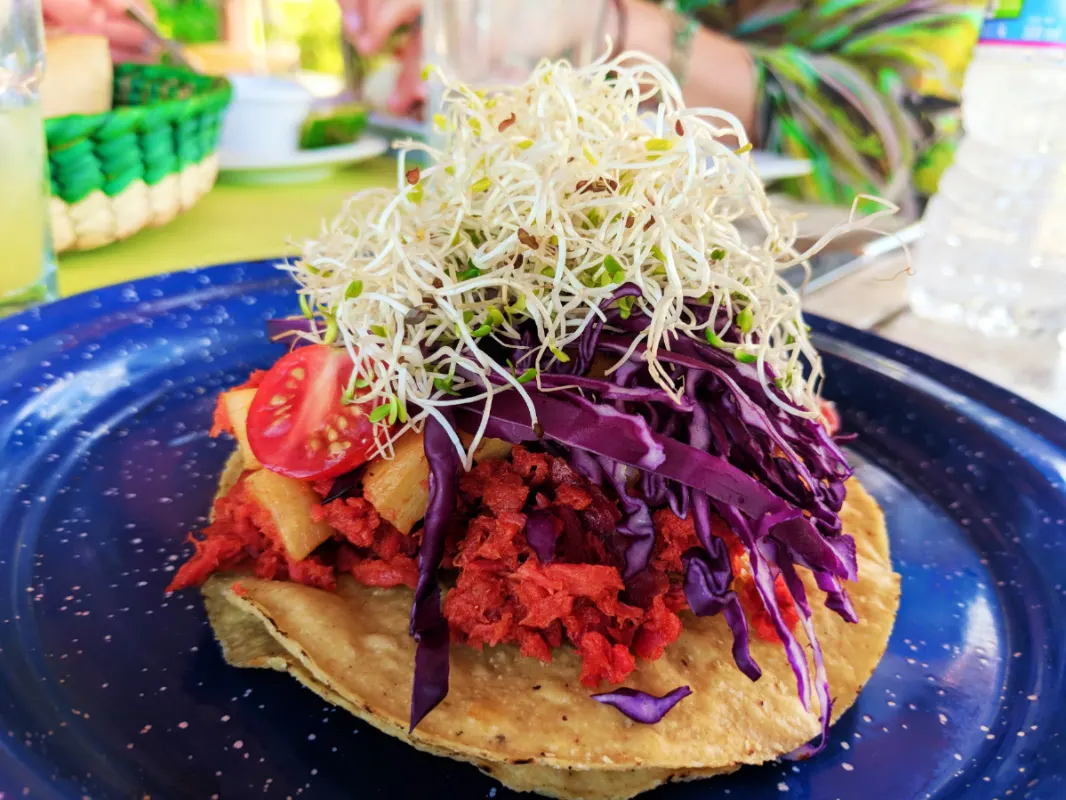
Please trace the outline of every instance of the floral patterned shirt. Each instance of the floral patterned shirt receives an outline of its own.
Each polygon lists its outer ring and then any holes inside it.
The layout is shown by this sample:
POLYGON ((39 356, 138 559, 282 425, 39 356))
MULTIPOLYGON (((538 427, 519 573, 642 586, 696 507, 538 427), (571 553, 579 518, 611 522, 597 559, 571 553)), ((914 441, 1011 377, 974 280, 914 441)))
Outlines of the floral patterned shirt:
POLYGON ((677 9, 749 46, 753 56, 758 84, 756 138, 765 148, 792 157, 808 159, 815 165, 811 175, 787 181, 785 188, 795 195, 825 203, 848 203, 858 193, 871 193, 906 202, 909 197, 931 194, 951 158, 959 126, 957 107, 964 71, 971 57, 985 12, 986 0, 762 0, 749 4, 742 0, 677 0, 677 9))

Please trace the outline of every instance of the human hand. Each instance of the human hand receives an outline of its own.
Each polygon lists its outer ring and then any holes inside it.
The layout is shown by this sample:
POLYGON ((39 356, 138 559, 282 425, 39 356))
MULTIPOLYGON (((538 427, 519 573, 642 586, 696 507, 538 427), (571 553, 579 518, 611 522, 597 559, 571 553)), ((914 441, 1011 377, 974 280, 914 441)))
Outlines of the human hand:
POLYGON ((94 35, 104 36, 109 40, 113 61, 118 62, 142 62, 156 60, 157 45, 143 28, 126 15, 126 10, 131 2, 136 2, 149 13, 153 13, 148 4, 135 0, 41 0, 46 30, 51 33, 94 35))
POLYGON ((394 88, 387 102, 388 111, 398 115, 412 114, 426 99, 425 85, 420 76, 422 43, 420 30, 417 25, 422 9, 422 0, 339 0, 342 11, 342 24, 345 35, 361 56, 368 56, 380 52, 390 46, 395 34, 406 26, 413 28, 403 39, 395 51, 400 66, 394 88))

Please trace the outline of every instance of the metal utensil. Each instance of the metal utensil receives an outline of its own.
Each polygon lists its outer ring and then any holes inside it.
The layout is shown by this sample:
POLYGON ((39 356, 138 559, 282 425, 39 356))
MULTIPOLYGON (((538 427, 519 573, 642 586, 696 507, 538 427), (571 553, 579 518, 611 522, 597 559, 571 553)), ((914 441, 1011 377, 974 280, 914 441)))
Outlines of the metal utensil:
POLYGON ((135 3, 131 3, 126 10, 127 16, 142 27, 155 42, 159 44, 176 63, 189 70, 198 73, 202 72, 189 58, 180 44, 176 41, 164 35, 159 29, 154 19, 135 3))
POLYGON ((860 248, 858 256, 818 275, 807 282, 806 290, 808 294, 821 290, 843 278, 875 263, 882 257, 897 250, 901 250, 916 241, 921 233, 921 224, 918 220, 891 234, 881 236, 868 242, 860 248))

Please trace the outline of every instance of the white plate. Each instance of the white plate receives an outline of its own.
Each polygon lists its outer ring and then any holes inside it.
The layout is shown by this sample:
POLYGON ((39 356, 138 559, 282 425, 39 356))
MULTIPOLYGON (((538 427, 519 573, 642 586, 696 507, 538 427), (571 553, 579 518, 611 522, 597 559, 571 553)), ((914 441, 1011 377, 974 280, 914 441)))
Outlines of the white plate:
POLYGON ((367 134, 353 143, 309 150, 299 150, 271 156, 253 153, 230 152, 220 149, 219 156, 220 170, 228 181, 246 183, 284 183, 320 180, 340 168, 376 157, 389 150, 389 143, 381 137, 367 134))

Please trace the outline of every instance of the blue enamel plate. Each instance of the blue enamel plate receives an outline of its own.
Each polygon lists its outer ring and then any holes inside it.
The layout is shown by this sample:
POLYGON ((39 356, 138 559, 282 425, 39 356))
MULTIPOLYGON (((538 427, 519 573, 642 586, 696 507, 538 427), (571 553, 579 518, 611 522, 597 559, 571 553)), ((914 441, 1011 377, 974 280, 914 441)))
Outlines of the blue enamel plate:
MULTIPOLYGON (((0 323, 0 798, 190 798, 507 797, 510 793, 465 764, 424 754, 331 707, 284 675, 224 666, 196 594, 167 597, 163 591, 186 552, 185 535, 203 524, 230 443, 207 438, 216 393, 273 362, 283 350, 265 338, 264 321, 296 310, 291 280, 263 261, 169 275, 84 294, 0 323)), ((813 320, 828 375, 825 389, 841 409, 845 428, 860 434, 851 451, 860 477, 886 510, 895 568, 902 574, 902 604, 887 653, 853 708, 834 726, 828 750, 808 762, 770 764, 708 781, 662 787, 653 798, 785 798, 893 800, 912 798, 1060 798, 1066 796, 1066 697, 1063 693, 1066 571, 1066 424, 1003 390, 904 348, 842 326, 813 320)))

